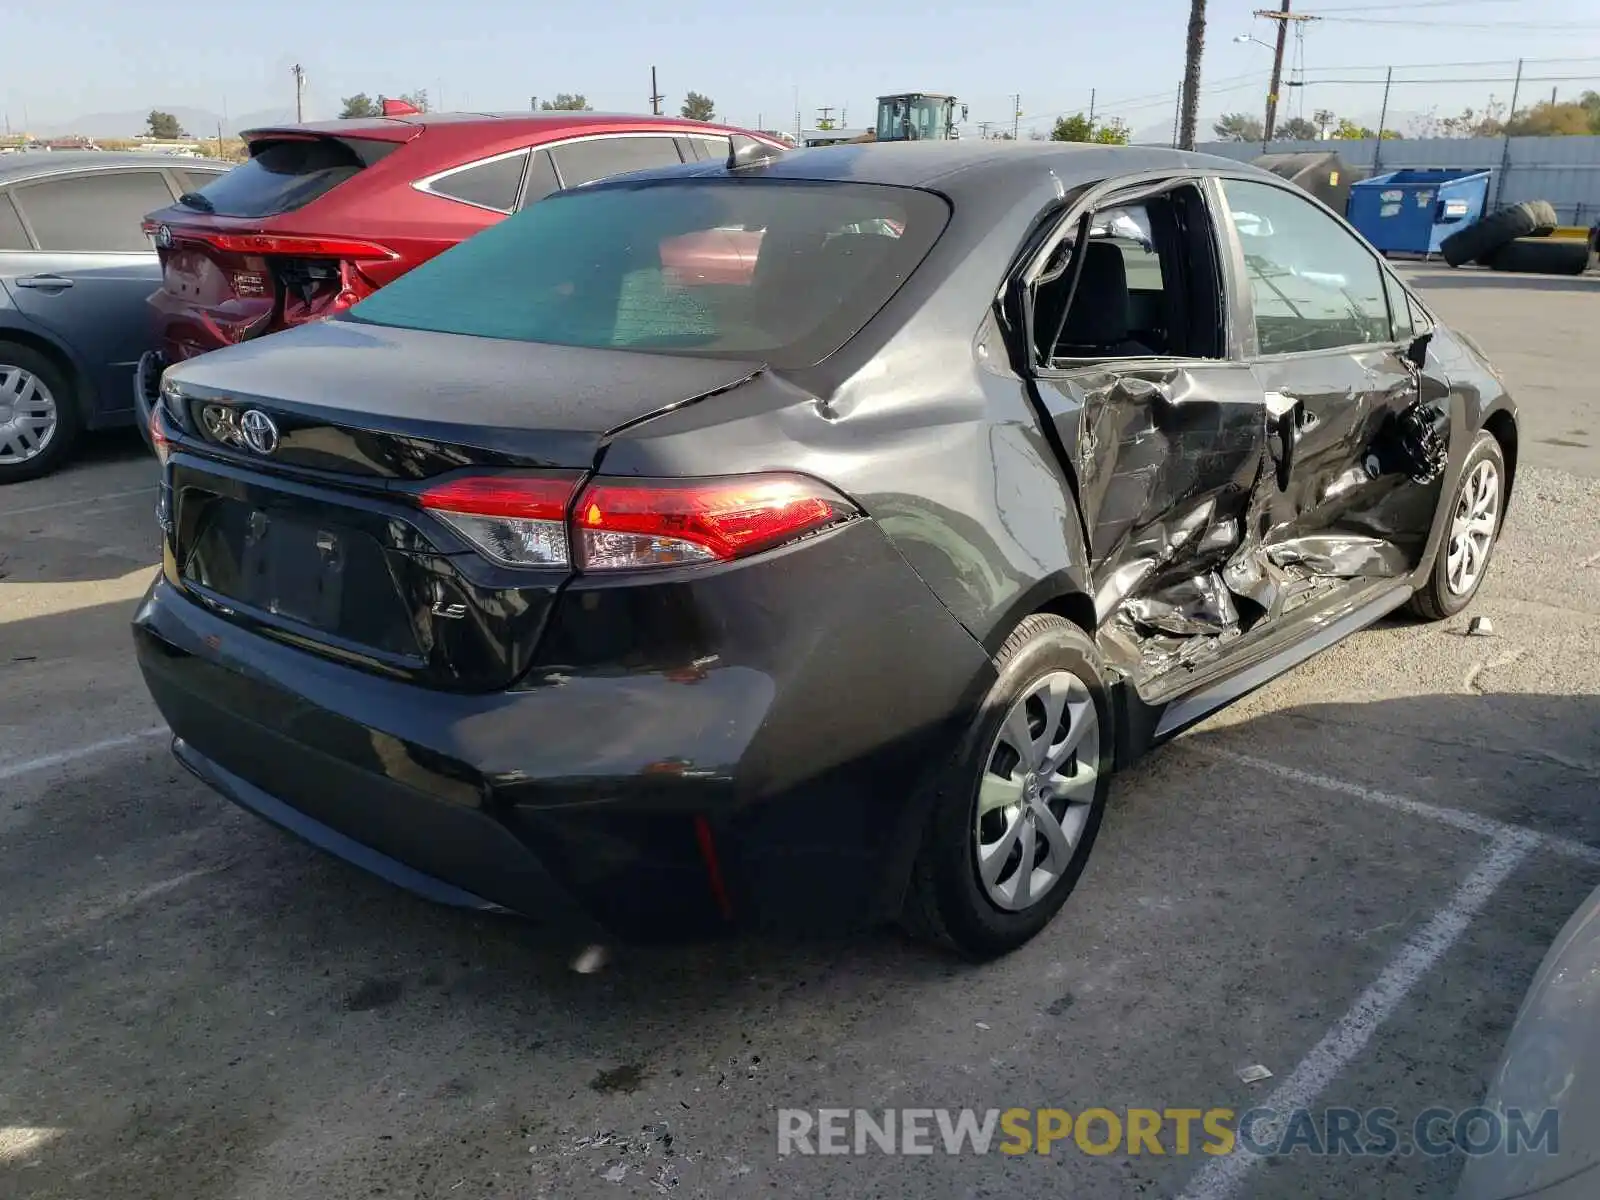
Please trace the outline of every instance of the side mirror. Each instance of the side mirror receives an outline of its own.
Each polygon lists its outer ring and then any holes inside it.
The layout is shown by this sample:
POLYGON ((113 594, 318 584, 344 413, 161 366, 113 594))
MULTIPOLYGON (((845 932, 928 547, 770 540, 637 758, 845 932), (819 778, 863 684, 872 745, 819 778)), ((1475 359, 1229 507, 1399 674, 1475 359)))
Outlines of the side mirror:
POLYGON ((1406 352, 1406 358, 1414 366, 1421 371, 1426 365, 1428 348, 1434 331, 1430 328, 1414 337, 1406 352))

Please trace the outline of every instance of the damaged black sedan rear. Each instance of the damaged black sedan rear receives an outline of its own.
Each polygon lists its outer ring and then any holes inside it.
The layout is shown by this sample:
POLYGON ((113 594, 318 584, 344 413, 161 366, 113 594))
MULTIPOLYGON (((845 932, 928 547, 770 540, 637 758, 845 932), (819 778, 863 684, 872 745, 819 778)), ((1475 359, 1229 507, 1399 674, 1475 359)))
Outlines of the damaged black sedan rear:
POLYGON ((163 462, 164 567, 134 621, 140 661, 183 763, 226 796, 331 851, 433 898, 630 935, 736 926, 835 927, 890 918, 980 958, 1014 949, 1045 926, 1075 885, 1098 830, 1112 772, 1161 740, 1398 607, 1435 620, 1461 611, 1482 584, 1509 500, 1517 448, 1515 410, 1496 376, 1340 218, 1274 176, 1202 155, 1097 146, 851 145, 647 173, 552 196, 434 260, 334 320, 207 356, 168 372, 154 424, 163 462))

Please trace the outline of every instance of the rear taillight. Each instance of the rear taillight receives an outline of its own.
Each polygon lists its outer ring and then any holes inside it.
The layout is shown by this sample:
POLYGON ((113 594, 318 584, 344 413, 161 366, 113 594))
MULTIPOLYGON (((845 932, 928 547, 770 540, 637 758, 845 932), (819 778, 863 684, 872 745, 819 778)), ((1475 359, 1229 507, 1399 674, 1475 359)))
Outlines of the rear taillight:
POLYGON ((379 244, 353 239, 295 235, 253 234, 238 234, 207 231, 181 230, 174 233, 180 239, 198 241, 224 252, 245 255, 281 255, 305 258, 324 258, 357 261, 391 260, 399 257, 397 253, 379 244))
POLYGON ((172 435, 168 419, 162 405, 159 401, 151 407, 149 431, 152 447, 160 465, 164 468, 170 458, 172 446, 172 435))
POLYGON ((693 481, 598 479, 585 489, 573 509, 572 524, 579 568, 589 571, 642 568, 726 561, 757 553, 853 518, 860 513, 847 499, 812 479, 791 475, 763 475, 693 481))
POLYGON ((575 472, 462 477, 430 487, 421 494, 421 503, 496 564, 517 567, 576 567, 586 571, 628 570, 730 561, 767 550, 860 516, 860 510, 842 495, 808 477, 783 474, 696 480, 596 479, 572 500, 578 476, 575 472))
POLYGON ((578 473, 463 477, 433 486, 422 493, 420 502, 492 561, 512 567, 565 567, 570 565, 566 519, 567 508, 579 478, 578 473))

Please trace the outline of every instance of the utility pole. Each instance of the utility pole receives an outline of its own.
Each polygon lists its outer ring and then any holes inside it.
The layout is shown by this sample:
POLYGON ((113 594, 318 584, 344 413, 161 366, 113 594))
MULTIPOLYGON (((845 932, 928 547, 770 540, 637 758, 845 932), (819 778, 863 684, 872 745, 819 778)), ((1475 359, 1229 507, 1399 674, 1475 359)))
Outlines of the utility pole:
POLYGON ((1182 91, 1180 129, 1178 141, 1179 149, 1194 150, 1205 28, 1205 16, 1206 0, 1191 0, 1190 15, 1187 30, 1185 56, 1185 73, 1182 91))
POLYGON ((661 101, 665 98, 659 93, 656 69, 653 65, 651 71, 651 94, 650 99, 653 115, 661 116, 661 101))
POLYGON ((1507 113, 1503 143, 1501 167, 1496 184, 1495 199, 1494 203, 1497 208, 1501 205, 1505 178, 1509 170, 1511 157, 1511 125, 1516 116, 1524 63, 1519 58, 1510 107, 1507 113))
POLYGON ((304 94, 305 74, 301 65, 297 63, 291 69, 295 84, 295 99, 297 118, 297 123, 304 122, 304 94))
POLYGON ((832 129, 834 125, 830 115, 833 110, 832 106, 821 106, 818 110, 818 115, 816 128, 820 130, 827 130, 832 129))
POLYGON ((217 158, 220 160, 224 158, 223 147, 223 133, 222 122, 219 120, 217 127, 217 158))
POLYGON ((1093 88, 1091 90, 1091 101, 1089 106, 1088 117, 1091 129, 1093 128, 1096 108, 1097 90, 1093 88))
POLYGON ((1263 150, 1267 148, 1275 132, 1279 95, 1282 82, 1282 68, 1286 45, 1287 32, 1290 22, 1302 22, 1318 19, 1314 16, 1290 13, 1290 0, 1282 0, 1280 10, 1258 10, 1253 14, 1260 18, 1276 21, 1278 26, 1275 43, 1274 60, 1263 127, 1263 150))
POLYGON ((1380 173, 1381 167, 1381 160, 1384 128, 1386 121, 1387 109, 1392 81, 1392 66, 1387 69, 1385 87, 1380 112, 1380 119, 1377 131, 1378 138, 1374 150, 1374 174, 1380 173))
POLYGON ((1012 129, 1012 141, 1018 140, 1020 129, 1020 117, 1022 113, 1020 99, 1020 94, 1013 94, 1012 98, 1014 102, 1012 129))

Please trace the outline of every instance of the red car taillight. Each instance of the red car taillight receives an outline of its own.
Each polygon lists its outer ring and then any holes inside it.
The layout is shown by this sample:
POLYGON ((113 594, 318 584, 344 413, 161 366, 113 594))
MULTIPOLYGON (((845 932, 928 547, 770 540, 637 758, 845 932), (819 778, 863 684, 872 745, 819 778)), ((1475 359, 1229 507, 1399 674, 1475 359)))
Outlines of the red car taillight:
POLYGON ((767 550, 862 515, 855 505, 826 486, 803 476, 782 474, 700 480, 596 479, 570 504, 577 475, 564 473, 464 477, 428 488, 420 501, 494 562, 517 567, 575 566, 586 571, 622 570, 728 561, 767 550))
POLYGON ((167 418, 161 403, 157 402, 151 409, 149 427, 149 432, 153 451, 161 466, 165 467, 170 457, 172 439, 167 418))
POLYGON ((294 235, 252 234, 236 234, 206 231, 200 232, 184 230, 177 233, 178 238, 198 241, 224 252, 246 255, 278 255, 302 258, 322 258, 355 261, 391 260, 400 257, 395 251, 375 243, 352 239, 294 235))
POLYGON ((574 507, 572 523, 579 566, 585 570, 629 569, 731 560, 763 551, 860 515, 854 505, 827 487, 802 476, 764 475, 693 481, 598 479, 587 487, 574 507))
POLYGON ((462 477, 429 488, 421 494, 421 503, 495 563, 516 567, 564 567, 570 565, 566 519, 567 507, 580 476, 576 473, 462 477))

